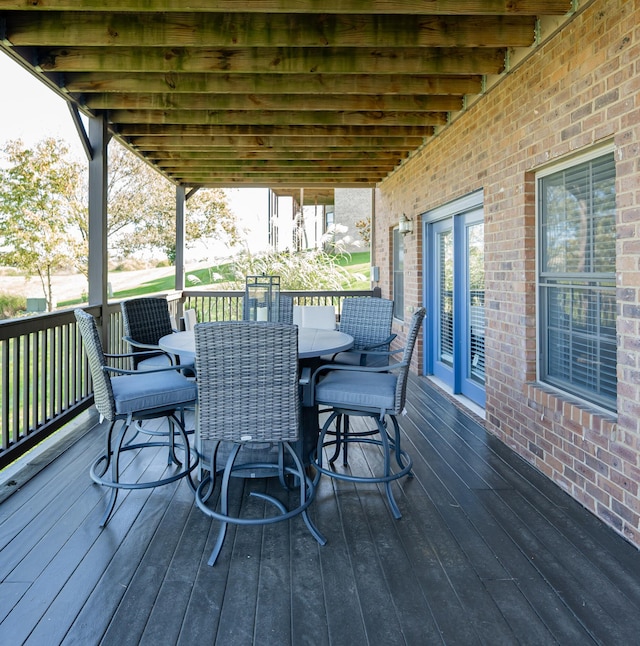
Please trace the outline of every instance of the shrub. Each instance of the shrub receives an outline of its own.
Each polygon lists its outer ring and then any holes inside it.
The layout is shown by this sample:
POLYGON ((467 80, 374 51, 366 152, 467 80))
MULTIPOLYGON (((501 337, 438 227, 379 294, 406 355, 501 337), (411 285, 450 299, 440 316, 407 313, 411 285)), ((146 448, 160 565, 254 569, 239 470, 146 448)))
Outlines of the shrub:
POLYGON ((0 293, 0 319, 7 319, 14 318, 17 316, 26 312, 26 297, 12 294, 0 293))
POLYGON ((326 253, 320 249, 296 253, 282 253, 267 252, 255 255, 246 252, 234 258, 235 282, 235 289, 243 289, 246 275, 280 275, 282 290, 340 290, 353 279, 348 270, 339 263, 341 256, 326 253))

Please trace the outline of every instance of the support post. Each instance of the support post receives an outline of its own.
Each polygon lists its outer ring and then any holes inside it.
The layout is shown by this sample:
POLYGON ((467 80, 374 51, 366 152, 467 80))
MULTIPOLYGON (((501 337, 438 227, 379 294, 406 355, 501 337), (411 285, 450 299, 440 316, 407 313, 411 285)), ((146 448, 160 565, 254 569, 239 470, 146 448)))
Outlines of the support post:
POLYGON ((89 117, 89 138, 92 154, 89 164, 89 194, 88 199, 89 215, 88 229, 89 233, 88 248, 88 295, 89 305, 103 307, 103 315, 108 301, 108 261, 107 238, 107 186, 108 182, 107 151, 108 137, 106 120, 103 116, 89 117))
POLYGON ((176 185, 176 227, 175 272, 175 290, 181 292, 185 289, 185 213, 186 193, 184 185, 176 185))

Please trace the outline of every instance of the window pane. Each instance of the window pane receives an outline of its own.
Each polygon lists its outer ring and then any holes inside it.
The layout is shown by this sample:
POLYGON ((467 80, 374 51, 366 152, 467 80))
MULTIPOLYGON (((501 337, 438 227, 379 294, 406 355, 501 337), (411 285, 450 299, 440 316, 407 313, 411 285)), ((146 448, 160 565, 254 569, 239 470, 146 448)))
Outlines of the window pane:
POLYGON ((484 297, 485 283, 484 260, 484 223, 480 222, 467 227, 467 258, 468 272, 467 281, 469 286, 467 303, 468 321, 468 347, 469 351, 467 376, 480 384, 484 384, 485 380, 485 314, 484 297))
POLYGON ((565 170, 541 180, 540 205, 542 214, 541 227, 541 242, 542 250, 541 267, 543 272, 562 273, 615 272, 615 170, 612 154, 605 157, 582 164, 575 168, 565 170))
POLYGON ((394 229, 393 234, 393 288, 394 310, 393 316, 397 319, 404 320, 404 240, 402 235, 398 229, 394 229))
POLYGON ((440 361, 449 366, 453 366, 453 235, 451 230, 438 234, 438 269, 439 275, 438 279, 439 291, 438 295, 439 305, 439 346, 438 357, 440 361))
POLYGON ((616 374, 615 232, 615 168, 613 154, 609 154, 543 178, 539 182, 540 266, 541 343, 541 378, 568 391, 615 410, 617 381, 616 374))

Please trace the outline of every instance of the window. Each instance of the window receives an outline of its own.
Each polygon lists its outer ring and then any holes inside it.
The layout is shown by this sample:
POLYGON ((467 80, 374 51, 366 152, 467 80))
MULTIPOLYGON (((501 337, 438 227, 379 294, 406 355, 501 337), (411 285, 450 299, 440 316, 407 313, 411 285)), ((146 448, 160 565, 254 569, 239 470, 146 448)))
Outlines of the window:
MULTIPOLYGON (((332 210, 327 210, 325 214, 325 230, 327 230, 332 226, 333 226, 335 222, 334 211, 332 210)), ((328 207, 332 209, 334 207, 328 207)))
POLYGON ((555 169, 537 176, 539 239, 539 288, 540 380, 610 410, 615 410, 617 382, 616 377, 615 206, 615 170, 613 152, 583 160, 559 170, 555 169))
POLYGON ((393 230, 393 289, 394 311, 394 318, 400 320, 404 320, 404 239, 398 228, 393 230))

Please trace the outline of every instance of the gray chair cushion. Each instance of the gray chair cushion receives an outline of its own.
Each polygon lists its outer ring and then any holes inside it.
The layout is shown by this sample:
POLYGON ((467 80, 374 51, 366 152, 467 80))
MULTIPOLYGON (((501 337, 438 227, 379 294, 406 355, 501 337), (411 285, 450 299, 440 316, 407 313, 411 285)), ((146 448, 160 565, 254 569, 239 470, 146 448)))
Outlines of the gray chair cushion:
POLYGON ((337 408, 343 407, 347 409, 353 407, 357 410, 364 408, 390 411, 394 409, 397 377, 390 373, 369 373, 362 371, 340 371, 336 370, 331 372, 317 384, 315 392, 315 399, 317 403, 330 405, 337 408))
POLYGON ((197 388, 196 384, 175 371, 166 371, 166 372, 129 375, 112 378, 111 382, 117 414, 124 414, 160 408, 170 408, 174 406, 181 406, 187 403, 195 401, 197 396, 197 388))
POLYGON ((172 365, 171 360, 169 356, 165 354, 159 354, 139 361, 136 366, 136 370, 143 371, 156 370, 160 368, 166 368, 172 365))

